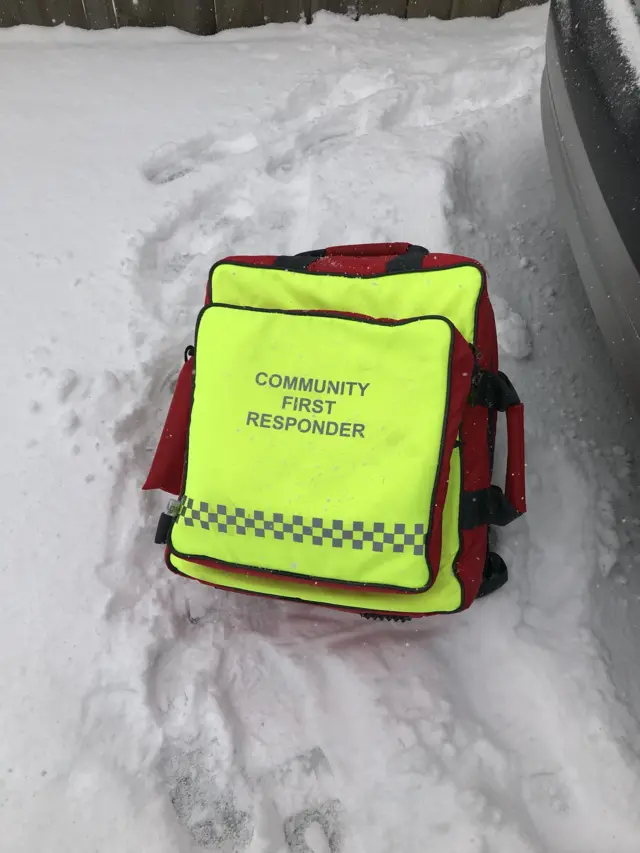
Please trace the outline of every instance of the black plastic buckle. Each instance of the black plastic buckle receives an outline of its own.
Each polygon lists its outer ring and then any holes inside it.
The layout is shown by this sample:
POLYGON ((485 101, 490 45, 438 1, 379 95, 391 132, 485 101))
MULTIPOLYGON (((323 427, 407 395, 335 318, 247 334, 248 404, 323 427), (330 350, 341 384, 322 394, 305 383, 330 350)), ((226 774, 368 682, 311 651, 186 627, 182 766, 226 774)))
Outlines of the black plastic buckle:
POLYGON ((474 378, 470 404, 482 406, 501 412, 505 412, 509 408, 520 404, 521 400, 513 385, 507 376, 501 372, 495 373, 479 370, 474 378))
POLYGON ((463 530, 468 530, 487 525, 503 527, 513 522, 521 515, 498 486, 492 485, 488 488, 475 491, 464 492, 461 497, 460 510, 460 524, 463 530))

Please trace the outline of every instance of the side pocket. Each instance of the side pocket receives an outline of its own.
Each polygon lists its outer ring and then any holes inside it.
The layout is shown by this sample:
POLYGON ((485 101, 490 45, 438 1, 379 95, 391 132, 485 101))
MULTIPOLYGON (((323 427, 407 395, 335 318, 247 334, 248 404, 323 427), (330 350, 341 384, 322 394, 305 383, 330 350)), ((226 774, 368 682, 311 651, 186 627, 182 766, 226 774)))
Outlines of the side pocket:
POLYGON ((192 394, 193 374, 193 356, 191 352, 181 368, 165 422, 143 490, 151 490, 158 489, 174 495, 180 494, 182 487, 192 394))

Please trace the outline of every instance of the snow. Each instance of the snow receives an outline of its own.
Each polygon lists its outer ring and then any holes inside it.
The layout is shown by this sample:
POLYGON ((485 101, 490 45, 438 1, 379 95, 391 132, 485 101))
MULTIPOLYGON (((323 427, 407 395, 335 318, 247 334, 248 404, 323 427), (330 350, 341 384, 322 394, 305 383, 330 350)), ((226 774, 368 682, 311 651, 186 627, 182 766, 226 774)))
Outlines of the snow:
MULTIPOLYGON (((512 356, 517 359, 523 359, 530 355, 532 350, 532 342, 529 328, 523 317, 511 309, 505 299, 497 295, 492 298, 498 336, 500 353, 512 356)), ((520 269, 526 269, 528 259, 524 258, 519 263, 520 269)))
POLYGON ((0 35, 0 111, 5 129, 0 160, 0 263, 5 283, 0 321, 4 373, 3 472, 8 494, 0 588, 3 606, 0 678, 0 766, 3 851, 222 851, 228 853, 451 851, 458 853, 638 853, 640 675, 637 662, 639 521, 635 423, 607 358, 557 218, 540 129, 538 96, 547 8, 532 8, 494 20, 351 20, 320 14, 313 26, 276 25, 200 39, 173 30, 100 32, 19 28, 0 35), (486 263, 497 314, 503 365, 527 403, 529 515, 498 535, 512 578, 504 589, 460 615, 387 626, 344 614, 216 592, 167 573, 152 534, 165 498, 141 492, 184 349, 191 339, 210 263, 229 252, 293 252, 337 242, 404 240, 470 254, 486 263))
POLYGON ((633 0, 605 0, 604 6, 605 12, 623 52, 636 76, 636 80, 640 80, 640 23, 638 18, 637 3, 633 0))

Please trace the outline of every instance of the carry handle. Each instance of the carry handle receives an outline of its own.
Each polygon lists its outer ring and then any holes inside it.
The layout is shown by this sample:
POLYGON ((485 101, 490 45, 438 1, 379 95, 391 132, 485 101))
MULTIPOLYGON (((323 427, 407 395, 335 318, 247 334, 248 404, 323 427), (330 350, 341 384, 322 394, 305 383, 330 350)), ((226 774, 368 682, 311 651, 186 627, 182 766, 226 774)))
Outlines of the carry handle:
POLYGON ((314 262, 326 257, 347 257, 351 258, 382 257, 392 256, 385 266, 385 272, 395 272, 416 271, 422 269, 422 261, 429 253, 426 248, 408 243, 374 243, 353 245, 333 246, 318 250, 310 250, 291 256, 279 256, 273 262, 272 266, 277 269, 283 269, 291 271, 306 271, 314 262))
POLYGON ((470 400, 471 405, 484 406, 490 410, 506 413, 507 429, 507 461, 505 491, 494 484, 485 489, 464 493, 461 505, 461 523, 464 530, 484 525, 506 526, 526 512, 526 481, 524 407, 513 385, 504 373, 478 370, 474 377, 472 394, 470 400))
POLYGON ((414 250, 419 251, 424 255, 428 254, 428 250, 423 247, 404 242, 393 242, 391 243, 377 243, 353 245, 334 246, 328 247, 323 250, 314 250, 310 252, 300 253, 306 255, 313 255, 314 257, 331 256, 366 257, 396 255, 401 255, 414 250))
POLYGON ((508 451, 505 490, 504 494, 508 502, 519 515, 526 513, 526 479, 524 413, 524 407, 515 388, 507 376, 501 370, 496 373, 481 371, 476 375, 474 392, 476 396, 474 402, 484 405, 491 409, 506 413, 508 451))

